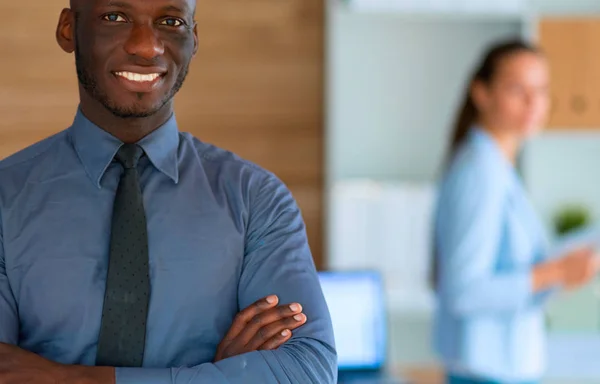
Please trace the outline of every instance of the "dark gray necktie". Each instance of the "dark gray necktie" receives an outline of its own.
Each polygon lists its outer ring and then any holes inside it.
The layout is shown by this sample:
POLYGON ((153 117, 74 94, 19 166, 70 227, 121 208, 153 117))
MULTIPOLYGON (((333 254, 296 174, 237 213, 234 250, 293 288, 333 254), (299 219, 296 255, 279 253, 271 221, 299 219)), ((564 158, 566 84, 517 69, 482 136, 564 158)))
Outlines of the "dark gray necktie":
POLYGON ((126 144, 120 148, 115 158, 124 168, 118 187, 114 203, 110 248, 110 255, 96 364, 100 366, 123 367, 141 367, 143 362, 149 294, 148 243, 146 221, 137 168, 138 161, 144 152, 138 145, 126 144))

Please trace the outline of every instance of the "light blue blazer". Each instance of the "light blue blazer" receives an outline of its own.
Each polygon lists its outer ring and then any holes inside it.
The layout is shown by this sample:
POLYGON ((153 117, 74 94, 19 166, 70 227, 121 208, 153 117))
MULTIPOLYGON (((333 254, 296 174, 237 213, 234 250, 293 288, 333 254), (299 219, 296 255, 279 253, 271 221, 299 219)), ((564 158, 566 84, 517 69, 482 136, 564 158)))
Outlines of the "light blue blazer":
POLYGON ((435 215, 435 247, 437 251, 439 279, 434 330, 435 347, 448 371, 470 377, 508 382, 528 381, 541 379, 545 370, 545 323, 543 304, 551 292, 533 293, 531 274, 533 265, 547 259, 548 243, 545 231, 529 200, 519 176, 513 167, 501 153, 495 141, 481 129, 474 126, 465 142, 458 151, 441 182, 435 215))

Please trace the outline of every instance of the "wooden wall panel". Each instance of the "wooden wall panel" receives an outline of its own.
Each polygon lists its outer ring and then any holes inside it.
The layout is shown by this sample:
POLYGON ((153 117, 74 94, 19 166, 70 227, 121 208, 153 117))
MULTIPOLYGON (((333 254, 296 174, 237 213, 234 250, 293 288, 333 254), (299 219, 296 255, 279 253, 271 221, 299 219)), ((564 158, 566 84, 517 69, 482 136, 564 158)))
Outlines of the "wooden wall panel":
MULTIPOLYGON (((274 172, 289 186, 303 211, 314 256, 318 266, 322 265, 323 167, 323 131, 324 9, 323 0, 203 0, 198 2, 197 15, 201 47, 194 61, 187 81, 176 101, 176 111, 181 129, 192 133, 199 138, 230 150, 274 172)), ((64 0, 27 1, 23 3, 0 0, 0 11, 9 16, 0 26, 0 45, 3 50, 0 71, 0 158, 65 128, 71 123, 77 103, 76 78, 72 56, 62 53, 54 38, 55 25, 61 10, 68 2, 64 0)))
POLYGON ((550 128, 576 128, 600 128, 600 46, 597 41, 600 34, 600 19, 587 17, 581 18, 548 18, 540 20, 539 29, 539 42, 546 53, 550 62, 552 74, 552 107, 549 124, 550 128))

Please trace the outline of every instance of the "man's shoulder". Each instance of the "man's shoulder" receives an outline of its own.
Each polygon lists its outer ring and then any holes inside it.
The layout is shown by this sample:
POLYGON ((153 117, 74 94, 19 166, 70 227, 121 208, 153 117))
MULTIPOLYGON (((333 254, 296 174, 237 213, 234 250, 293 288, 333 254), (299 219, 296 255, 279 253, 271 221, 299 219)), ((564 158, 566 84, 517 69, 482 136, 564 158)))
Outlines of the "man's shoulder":
POLYGON ((35 143, 1 160, 0 161, 0 175, 3 174, 13 172, 20 172, 24 168, 32 166, 36 164, 45 162, 45 155, 51 152, 61 142, 65 140, 66 130, 64 130, 35 143))
POLYGON ((192 147, 205 167, 223 172, 224 171, 230 174, 244 176, 253 179, 257 178, 266 181, 274 181, 278 180, 277 176, 273 173, 252 161, 246 159, 231 151, 207 142, 202 141, 189 133, 182 133, 183 137, 192 147))

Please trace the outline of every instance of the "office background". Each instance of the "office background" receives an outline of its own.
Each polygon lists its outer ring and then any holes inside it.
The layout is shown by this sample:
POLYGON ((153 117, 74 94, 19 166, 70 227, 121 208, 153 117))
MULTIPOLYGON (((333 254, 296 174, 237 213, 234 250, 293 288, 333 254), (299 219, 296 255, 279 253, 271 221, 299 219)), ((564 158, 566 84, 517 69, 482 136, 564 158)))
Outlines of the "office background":
MULTIPOLYGON (((372 266, 386 272, 394 336, 393 351, 396 360, 417 365, 435 364, 429 338, 433 296, 427 284, 430 224, 422 218, 431 212, 435 185, 456 111, 462 100, 468 76, 488 43, 500 38, 518 35, 542 42, 554 53, 570 46, 585 48, 588 43, 573 38, 592 39, 600 9, 600 3, 593 1, 542 1, 524 2, 455 1, 421 2, 379 1, 331 2, 327 22, 328 59, 327 63, 328 109, 326 131, 328 239, 328 260, 334 268, 372 266), (566 42, 557 41, 556 24, 568 24, 570 19, 576 26, 558 26, 566 42), (514 11, 523 4, 523 11, 514 11)), ((600 212, 600 177, 596 170, 600 157, 600 122, 596 117, 563 119, 564 111, 555 111, 548 130, 528 145, 521 162, 521 171, 536 207, 542 216, 550 233, 554 232, 554 218, 563 208, 582 205, 590 216, 591 226, 600 212)), ((565 383, 600 382, 600 371, 595 363, 599 358, 600 303, 594 284, 579 292, 563 295, 551 303, 548 313, 550 332, 550 377, 565 383)), ((593 103, 590 109, 598 110, 598 92, 587 95, 588 88, 569 77, 553 93, 554 98, 587 97, 593 103)), ((593 82, 593 71, 581 70, 593 65, 598 50, 591 48, 578 57, 582 81, 593 82)), ((564 66, 572 61, 558 54, 559 63, 553 69, 553 81, 565 74, 564 66)), ((563 106, 562 100, 553 100, 555 105, 563 106)))
MULTIPOLYGON (((429 341, 432 301, 427 283, 429 211, 452 120, 463 95, 467 76, 487 44, 499 38, 519 35, 536 39, 544 22, 569 18, 600 24, 600 3, 596 0, 437 0, 433 1, 385 0, 199 0, 198 18, 201 48, 175 106, 181 129, 235 152, 275 172, 288 184, 303 210, 314 255, 319 269, 376 268, 385 272, 392 330, 391 361, 418 371, 436 372, 436 363, 429 341)), ((0 0, 0 9, 6 17, 0 25, 0 45, 4 50, 0 64, 0 158, 69 126, 75 111, 77 95, 73 58, 61 52, 54 40, 54 30, 60 9, 68 4, 68 0, 22 1, 0 0)), ((573 204, 585 206, 594 224, 600 213, 600 119, 590 117, 599 124, 556 124, 529 145, 521 162, 524 179, 549 231, 553 231, 555 214, 562 208, 573 204)), ((583 291, 559 297, 549 308, 552 362, 549 383, 600 383, 600 367, 592 362, 600 360, 600 300, 593 285, 583 291)), ((595 47, 595 55, 572 58, 592 66, 600 55, 595 47)), ((589 46, 599 45, 591 38, 589 46)))

